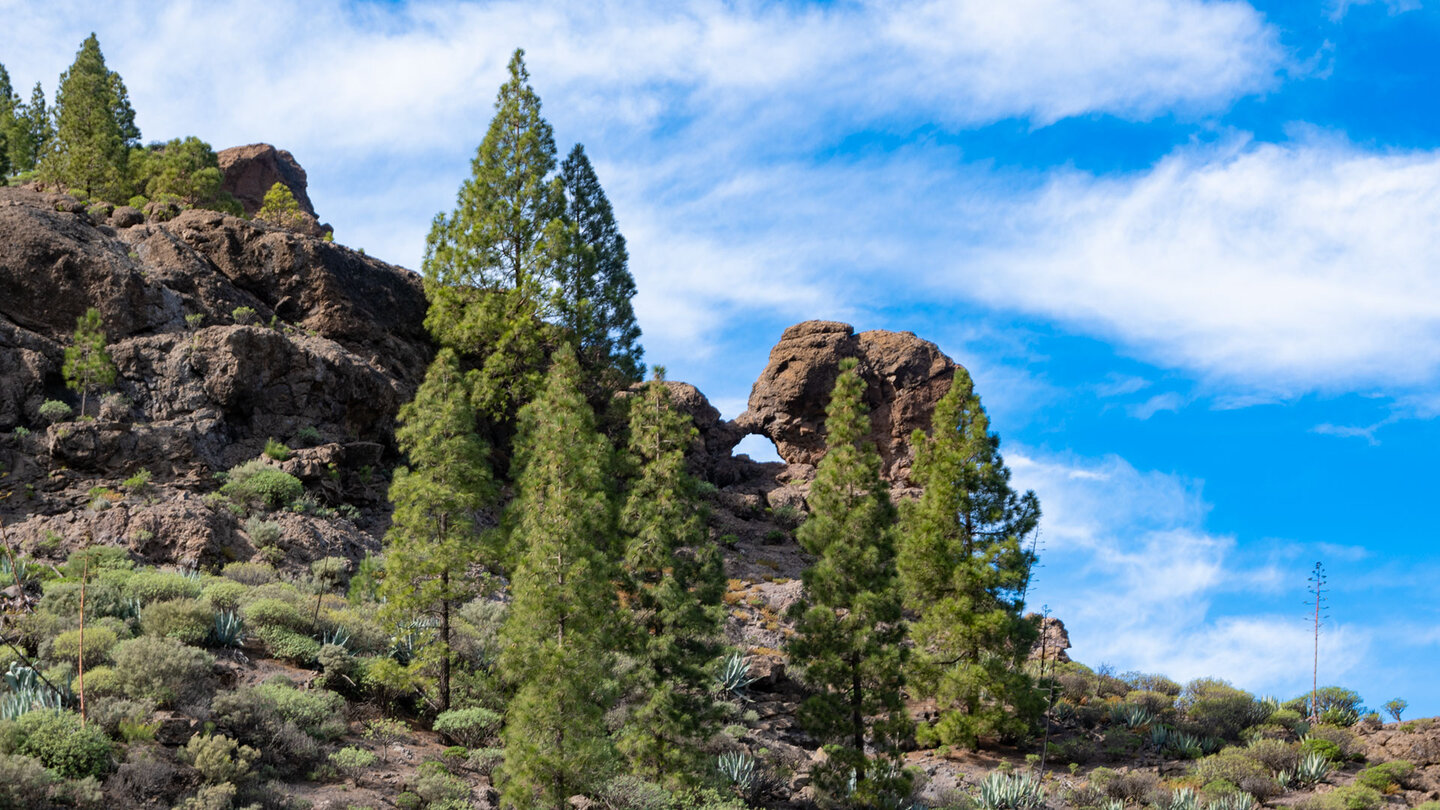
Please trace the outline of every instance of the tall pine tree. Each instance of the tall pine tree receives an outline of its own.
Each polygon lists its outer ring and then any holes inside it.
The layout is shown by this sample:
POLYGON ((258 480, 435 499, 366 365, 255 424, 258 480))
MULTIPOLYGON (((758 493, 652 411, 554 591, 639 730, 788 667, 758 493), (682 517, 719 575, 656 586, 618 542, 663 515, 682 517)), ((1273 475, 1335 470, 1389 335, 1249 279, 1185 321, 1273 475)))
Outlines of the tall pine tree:
POLYGON ((902 617, 893 538, 895 514, 876 449, 865 439, 870 425, 863 401, 864 385, 854 358, 844 359, 826 412, 827 452, 817 469, 808 500, 812 513, 796 534, 803 549, 819 558, 803 575, 805 597, 793 609, 797 634, 787 646, 791 661, 803 668, 802 679, 813 691, 800 708, 800 721, 814 737, 826 744, 827 761, 816 770, 816 786, 829 803, 853 807, 877 807, 908 794, 910 781, 899 768, 899 750, 912 728, 902 698, 906 630, 902 617), (867 747, 878 754, 879 763, 866 756, 867 747))
POLYGON ((127 166, 129 148, 140 140, 123 82, 117 74, 107 69, 96 36, 92 33, 84 42, 73 63, 61 77, 55 105, 55 138, 40 164, 42 179, 79 192, 86 197, 122 201, 127 195, 129 180, 127 166))
POLYGON ((5 178, 10 174, 12 162, 10 143, 14 139, 17 126, 17 110, 20 106, 20 99, 13 89, 9 75, 3 64, 0 64, 0 185, 5 185, 5 178))
POLYGON ((494 503, 496 491, 487 462, 487 450, 475 432, 475 418, 458 360, 453 350, 442 349, 433 361, 414 399, 399 410, 397 440, 409 464, 396 469, 388 495, 394 507, 391 526, 385 537, 385 574, 380 593, 386 599, 385 612, 393 624, 424 618, 438 620, 438 643, 425 648, 438 667, 441 710, 449 709, 452 660, 452 617, 456 607, 477 594, 471 568, 481 564, 498 565, 498 551, 484 542, 476 522, 477 513, 494 503))
POLYGON ((582 145, 576 144, 559 169, 565 193, 565 217, 574 242, 557 263, 554 309, 558 323, 574 340, 581 363, 598 397, 605 397, 641 379, 643 349, 637 344, 640 336, 631 301, 637 288, 629 271, 626 244, 617 227, 611 207, 582 145))
POLYGON ((980 736, 1021 737, 1030 730, 1042 706, 1022 665, 1036 635, 1034 623, 1023 618, 1024 592, 1035 558, 1023 545, 1039 525, 1040 509, 1035 493, 1017 494, 1010 485, 1010 474, 969 375, 962 367, 934 412, 930 436, 918 430, 911 441, 917 449, 911 478, 925 489, 920 500, 906 505, 898 563, 908 607, 921 615, 912 630, 916 651, 911 679, 918 694, 938 700, 939 718, 933 726, 922 730, 922 741, 975 747, 980 736))
POLYGON ((593 415, 580 390, 580 369, 568 343, 557 351, 539 397, 521 409, 516 447, 516 497, 510 506, 511 548, 519 558, 511 581, 511 607, 501 631, 500 673, 516 688, 504 726, 503 802, 517 808, 565 808, 570 796, 590 789, 614 757, 604 720, 611 689, 610 644, 617 607, 609 558, 614 516, 607 499, 608 442, 595 431, 593 415))
POLYGON ((696 433, 689 417, 675 408, 662 369, 656 369, 655 379, 645 385, 630 407, 628 458, 639 466, 638 475, 629 489, 619 518, 624 539, 623 584, 637 663, 631 690, 635 700, 617 744, 634 769, 654 782, 675 785, 693 783, 704 770, 702 745, 712 737, 719 719, 710 691, 714 679, 709 666, 721 652, 722 601, 725 585, 722 562, 715 544, 709 543, 696 482, 686 470, 685 453, 696 433))
POLYGON ((54 140, 55 131, 41 83, 37 82, 33 87, 30 102, 18 108, 16 124, 10 146, 12 172, 28 172, 36 169, 42 156, 54 140))
POLYGON ((558 179, 550 177, 557 160, 552 128, 540 114, 540 99, 531 86, 521 50, 517 50, 508 64, 509 80, 501 87, 495 105, 496 113, 472 163, 472 175, 461 187, 454 212, 436 216, 428 237, 423 268, 430 305, 425 324, 439 343, 485 358, 472 377, 473 397, 480 411, 493 419, 506 419, 533 396, 544 368, 546 348, 553 342, 544 319, 551 315, 549 304, 557 242, 564 242, 564 195, 558 179))

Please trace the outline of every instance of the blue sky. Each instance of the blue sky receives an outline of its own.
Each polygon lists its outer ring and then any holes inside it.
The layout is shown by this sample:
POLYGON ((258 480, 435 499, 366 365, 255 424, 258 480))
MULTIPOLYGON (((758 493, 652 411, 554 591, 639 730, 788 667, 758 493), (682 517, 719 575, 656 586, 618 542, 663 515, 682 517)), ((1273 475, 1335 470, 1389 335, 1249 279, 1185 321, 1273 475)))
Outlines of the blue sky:
POLYGON ((648 360, 701 387, 728 416, 737 414, 783 327, 811 317, 914 332, 937 343, 974 373, 1019 484, 1036 489, 1045 508, 1043 565, 1034 599, 1067 622, 1078 660, 1187 678, 1217 674, 1258 693, 1295 696, 1310 682, 1304 579, 1317 559, 1331 571, 1330 620, 1321 637, 1321 680, 1355 687, 1373 707, 1401 695, 1415 716, 1439 714, 1440 612, 1429 592, 1440 571, 1434 454, 1440 405, 1440 64, 1440 9, 1423 2, 1202 2, 1198 0, 1043 0, 859 3, 600 2, 596 3, 24 3, 0 1, 0 57, 21 89, 42 80, 48 94, 90 30, 127 83, 146 140, 198 134, 219 148, 263 140, 291 150, 309 171, 311 199, 341 241, 416 268, 431 216, 450 207, 484 131, 510 50, 521 45, 561 148, 584 142, 629 239, 648 360))

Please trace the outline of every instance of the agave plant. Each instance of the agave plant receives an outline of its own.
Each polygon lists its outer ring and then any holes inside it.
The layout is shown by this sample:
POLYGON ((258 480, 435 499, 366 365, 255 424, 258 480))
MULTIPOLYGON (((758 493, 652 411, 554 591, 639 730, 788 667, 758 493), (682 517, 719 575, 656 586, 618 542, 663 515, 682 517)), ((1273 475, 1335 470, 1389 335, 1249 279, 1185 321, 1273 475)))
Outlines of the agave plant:
POLYGON ((1183 787, 1173 792, 1166 810, 1200 810, 1200 806, 1198 796, 1193 788, 1183 787))
POLYGON ((1241 791, 1224 795, 1205 804, 1206 810, 1256 810, 1256 801, 1254 795, 1241 791))
POLYGON ((1294 775, 1295 782, 1301 785, 1308 786, 1316 784, 1325 778, 1330 769, 1330 762, 1325 756, 1317 752, 1311 752, 1301 759, 1296 768, 1294 775))
POLYGON ((748 792, 754 783, 756 762, 749 754, 731 752, 720 755, 717 759, 717 766, 720 772, 730 784, 743 792, 748 792))
POLYGON ((1125 810, 1125 804, 1124 800, 1117 798, 1111 797, 1103 800, 1099 806, 1100 810, 1125 810))
POLYGON ((0 588, 19 581, 22 585, 30 581, 32 573, 29 565, 23 561, 16 561, 12 564, 9 556, 0 558, 0 588))
POLYGON ((1158 750, 1164 750, 1169 747, 1171 738, 1174 733, 1174 729, 1169 726, 1156 724, 1152 726, 1150 730, 1150 743, 1158 750))
POLYGON ((391 638, 390 656, 403 665, 407 665, 413 659, 415 654, 426 642, 429 631, 438 627, 438 620, 433 617, 423 617, 398 625, 399 633, 391 638))
POLYGON ((1167 743, 1167 749, 1174 754, 1183 758, 1194 759, 1199 757, 1204 753, 1202 740, 1194 735, 1177 731, 1170 734, 1167 743))
POLYGON ((244 630, 243 621, 237 611, 231 610, 225 610, 216 614, 211 632, 211 640, 215 646, 224 647, 240 647, 244 641, 244 630))
POLYGON ((331 631, 322 632, 321 641, 322 645, 332 645, 341 647, 348 650, 348 644, 351 637, 349 631, 342 627, 338 627, 331 631))
POLYGON ((1111 721, 1125 725, 1128 729, 1136 729, 1151 725, 1155 719, 1155 715, 1143 707, 1126 704, 1117 704, 1110 709, 1111 721))
POLYGON ((749 660, 739 652, 733 652, 724 659, 719 670, 716 675, 717 686, 722 693, 728 693, 741 700, 748 700, 748 687, 758 679, 751 674, 751 666, 749 660))
POLYGON ((1030 772, 1007 774, 994 770, 980 784, 979 805, 985 810, 1029 810, 1043 806, 1045 799, 1045 792, 1039 777, 1030 772))
POLYGON ((62 709, 72 697, 67 688, 63 693, 50 688, 43 683, 34 669, 12 662, 8 670, 3 676, 8 693, 0 698, 0 719, 13 720, 24 714, 37 709, 62 709))

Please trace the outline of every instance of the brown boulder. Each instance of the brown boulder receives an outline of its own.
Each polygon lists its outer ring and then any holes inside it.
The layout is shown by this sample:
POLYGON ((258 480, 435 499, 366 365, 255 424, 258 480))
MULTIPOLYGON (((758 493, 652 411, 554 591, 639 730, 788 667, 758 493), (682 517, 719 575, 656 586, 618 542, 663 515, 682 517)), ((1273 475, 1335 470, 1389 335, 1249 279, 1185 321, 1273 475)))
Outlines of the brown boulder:
POLYGON ((762 434, 773 441, 780 456, 790 464, 816 465, 825 452, 824 415, 842 358, 858 358, 860 372, 867 383, 865 399, 871 413, 871 437, 881 455, 885 477, 894 484, 904 483, 914 459, 909 437, 915 429, 928 430, 935 404, 948 390, 957 365, 934 344, 917 338, 913 333, 876 330, 856 334, 850 325, 835 322, 809 321, 788 328, 770 354, 769 364, 752 388, 747 411, 734 421, 743 432, 762 434))
POLYGON ((247 216, 253 216, 261 208, 265 195, 277 181, 288 187, 303 211, 312 217, 318 218, 307 192, 308 181, 306 173, 291 153, 268 144, 260 143, 224 149, 218 153, 219 166, 223 175, 222 189, 237 197, 247 216))

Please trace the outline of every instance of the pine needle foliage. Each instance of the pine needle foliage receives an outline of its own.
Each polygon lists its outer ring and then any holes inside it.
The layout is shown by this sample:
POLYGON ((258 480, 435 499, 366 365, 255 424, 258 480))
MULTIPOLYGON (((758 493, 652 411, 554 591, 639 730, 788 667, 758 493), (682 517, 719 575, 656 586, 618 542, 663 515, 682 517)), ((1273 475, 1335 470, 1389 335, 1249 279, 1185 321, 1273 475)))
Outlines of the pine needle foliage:
POLYGON ((488 450, 475 432, 475 417, 455 352, 443 348, 434 359, 414 399, 400 410, 396 440, 408 459, 408 466, 397 468, 388 494, 394 507, 391 527, 386 535, 385 577, 380 586, 387 619, 395 625, 425 616, 439 619, 437 643, 422 649, 439 668, 439 691, 442 711, 450 706, 452 648, 451 620, 456 607, 476 595, 476 579, 469 574, 473 565, 499 566, 496 548, 486 542, 476 521, 477 512, 495 503, 496 489, 487 462, 488 450))
POLYGON ((544 321, 550 316, 549 293, 556 253, 568 247, 563 220, 564 194, 559 178, 550 176, 557 163, 552 127, 541 115, 540 99, 530 85, 521 49, 509 60, 509 80, 501 87, 495 103, 496 112, 472 162, 472 176, 462 184, 453 213, 437 215, 427 239, 423 270, 430 305, 425 324, 439 343, 485 358, 471 378, 473 399, 481 413, 493 419, 507 418, 532 398, 541 381, 547 347, 554 341, 544 321))
POLYGON ((709 542, 696 482, 686 470, 685 453, 697 433, 689 417, 675 408, 662 368, 657 368, 655 378, 643 387, 630 408, 628 451, 639 472, 630 487, 619 517, 624 544, 622 580, 637 671, 628 691, 637 697, 617 740, 620 751, 629 758, 634 771, 657 783, 678 786, 695 783, 710 759, 703 749, 721 719, 710 693, 713 680, 711 665, 721 653, 722 602, 725 586, 722 562, 716 546, 709 542))
POLYGON ((120 201, 126 196, 129 180, 127 167, 129 147, 139 144, 140 135, 125 86, 119 75, 107 68, 96 37, 93 33, 84 41, 73 63, 61 77, 55 104, 55 138, 40 165, 42 180, 79 192, 88 198, 120 201))
POLYGON ((558 325, 572 338, 594 396, 604 398, 640 380, 643 373, 642 350, 638 343, 640 333, 631 302, 637 288, 628 268, 628 253, 623 235, 619 231, 612 208, 582 145, 576 144, 559 169, 565 196, 565 217, 572 243, 556 265, 554 308, 558 325))
POLYGON ((501 631, 500 672, 515 690, 504 730, 503 803, 519 808, 565 808, 569 797, 590 790, 614 757, 604 718, 611 701, 611 645, 616 604, 613 567, 609 559, 614 517, 607 498, 608 442, 595 431, 593 414, 580 391, 580 370, 572 348, 564 344, 556 353, 539 397, 521 410, 516 445, 516 496, 508 511, 511 549, 518 558, 511 584, 511 607, 501 631))
POLYGON ((1010 484, 1010 474, 969 375, 962 367, 934 412, 930 436, 918 430, 911 440, 917 452, 911 479, 924 488, 922 498, 905 506, 898 565, 905 591, 907 608, 921 615, 912 630, 916 650, 910 677, 917 695, 938 700, 939 720, 921 732, 922 741, 975 747, 981 735, 1015 739, 1028 733, 1042 706, 1021 665, 1037 634, 1033 621, 1023 618, 1024 594, 1036 557, 1024 545, 1038 526, 1040 507, 1034 492, 1016 493, 1010 484))
POLYGON ((898 767, 901 746, 912 729, 902 699, 906 631, 901 612, 901 596, 895 565, 894 534, 895 514, 876 449, 865 438, 870 425, 863 397, 865 384, 852 357, 843 361, 827 411, 827 452, 818 467, 809 498, 812 513, 796 534, 803 549, 819 558, 803 575, 805 596, 793 610, 797 634, 788 646, 790 660, 803 668, 803 680, 813 691, 800 708, 800 720, 807 730, 826 745, 827 761, 816 769, 816 786, 829 802, 854 807, 882 806, 890 799, 907 796, 910 782, 898 767), (872 749, 882 761, 872 761, 865 753, 872 749))
POLYGON ((65 349, 62 372, 68 387, 82 395, 81 415, 85 414, 89 393, 114 384, 117 374, 116 368, 107 350, 107 342, 99 309, 91 308, 77 320, 77 327, 72 336, 71 345, 65 349))

